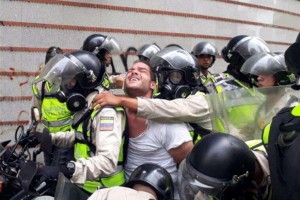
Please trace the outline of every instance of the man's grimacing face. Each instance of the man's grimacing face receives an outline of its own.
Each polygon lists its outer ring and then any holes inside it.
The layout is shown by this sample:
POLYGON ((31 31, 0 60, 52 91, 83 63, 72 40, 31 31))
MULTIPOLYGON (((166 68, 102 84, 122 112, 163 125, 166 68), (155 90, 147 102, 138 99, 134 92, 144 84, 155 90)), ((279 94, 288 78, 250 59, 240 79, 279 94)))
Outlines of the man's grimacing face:
POLYGON ((152 91, 155 87, 155 82, 151 80, 151 70, 149 66, 144 63, 140 62, 138 62, 134 64, 133 65, 127 72, 124 85, 124 89, 126 93, 130 96, 142 96, 146 95, 149 91, 152 91))

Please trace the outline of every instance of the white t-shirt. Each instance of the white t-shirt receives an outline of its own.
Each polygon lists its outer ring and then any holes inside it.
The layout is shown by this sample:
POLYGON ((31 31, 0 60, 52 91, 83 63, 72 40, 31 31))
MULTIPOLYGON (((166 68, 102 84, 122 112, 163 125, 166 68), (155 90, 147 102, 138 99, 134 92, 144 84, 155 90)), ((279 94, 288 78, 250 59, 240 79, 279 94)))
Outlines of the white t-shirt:
POLYGON ((178 172, 177 168, 177 164, 168 152, 169 149, 175 148, 179 146, 185 142, 192 140, 186 124, 182 123, 168 123, 170 124, 161 123, 149 120, 147 122, 148 127, 146 131, 135 138, 130 138, 127 153, 127 161, 125 166, 126 178, 128 179, 134 169, 142 164, 147 163, 154 163, 159 165, 167 170, 171 175, 173 179, 175 190, 175 199, 179 199, 177 181, 178 172))

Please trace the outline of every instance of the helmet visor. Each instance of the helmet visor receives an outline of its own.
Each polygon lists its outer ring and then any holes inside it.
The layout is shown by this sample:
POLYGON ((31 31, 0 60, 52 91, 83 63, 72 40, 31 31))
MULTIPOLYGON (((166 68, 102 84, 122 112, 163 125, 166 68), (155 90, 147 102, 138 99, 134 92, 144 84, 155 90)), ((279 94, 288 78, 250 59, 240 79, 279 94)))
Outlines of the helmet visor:
POLYGON ((256 54, 247 59, 241 68, 241 72, 245 74, 249 74, 258 76, 261 75, 273 75, 281 71, 287 71, 286 66, 281 63, 280 63, 279 59, 276 59, 274 55, 269 53, 264 52, 262 53, 256 54))
POLYGON ((268 48, 266 43, 262 39, 255 37, 250 37, 250 36, 242 39, 233 47, 232 51, 236 51, 237 52, 246 60, 253 55, 259 53, 266 52, 270 52, 269 48, 268 48))
POLYGON ((175 69, 180 69, 187 66, 194 66, 195 64, 195 62, 192 56, 186 51, 177 47, 168 47, 164 49, 155 54, 150 60, 150 63, 151 67, 155 68, 159 66, 163 68, 170 69, 168 70, 175 69))
POLYGON ((57 55, 52 59, 50 60, 44 68, 45 70, 42 71, 39 77, 34 83, 38 82, 42 80, 48 81, 52 89, 49 93, 53 93, 57 92, 57 89, 61 87, 63 91, 73 88, 76 82, 73 81, 78 74, 84 73, 86 69, 82 66, 78 60, 74 56, 70 55, 69 54, 70 58, 63 55, 57 55))
POLYGON ((191 165, 186 162, 188 162, 186 159, 180 164, 178 176, 179 184, 179 191, 181 199, 185 200, 194 199, 195 195, 200 192, 204 194, 202 195, 207 195, 217 197, 221 195, 223 191, 227 188, 229 184, 226 182, 221 181, 211 177, 205 176, 206 175, 200 173, 194 169, 191 165))
POLYGON ((208 43, 201 43, 197 45, 196 45, 193 50, 194 55, 198 56, 197 57, 201 55, 206 55, 217 56, 218 54, 216 47, 212 44, 208 43))
POLYGON ((110 37, 106 37, 106 38, 100 48, 100 49, 104 49, 108 50, 111 54, 116 55, 122 54, 121 53, 122 51, 120 46, 118 42, 114 39, 116 38, 110 37))
POLYGON ((139 56, 143 56, 149 59, 155 54, 159 51, 160 51, 160 48, 158 46, 154 45, 146 45, 142 46, 137 52, 138 57, 139 56))

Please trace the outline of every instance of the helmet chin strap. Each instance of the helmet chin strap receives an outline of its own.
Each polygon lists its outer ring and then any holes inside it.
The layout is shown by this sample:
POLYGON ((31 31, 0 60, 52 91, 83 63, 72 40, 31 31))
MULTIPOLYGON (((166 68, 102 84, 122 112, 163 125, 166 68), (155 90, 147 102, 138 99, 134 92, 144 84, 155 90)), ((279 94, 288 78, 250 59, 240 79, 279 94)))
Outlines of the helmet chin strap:
POLYGON ((249 171, 245 171, 247 172, 239 176, 238 175, 234 175, 232 179, 232 183, 234 184, 238 183, 243 180, 249 176, 249 171))
POLYGON ((95 47, 94 51, 92 52, 95 56, 96 55, 99 53, 100 49, 98 46, 96 47, 95 47))
MULTIPOLYGON (((243 193, 240 193, 240 196, 233 198, 233 200, 246 200, 245 195, 248 197, 249 195, 254 194, 257 198, 257 200, 263 200, 263 196, 262 192, 259 187, 255 180, 253 180, 249 183, 254 187, 249 188, 248 190, 244 190, 247 192, 243 195, 243 193), (250 193, 247 193, 248 192, 250 193)), ((236 184, 242 181, 249 176, 249 172, 247 171, 246 173, 239 176, 235 175, 234 175, 232 180, 232 184, 236 184)), ((228 197, 224 196, 223 196, 225 191, 231 186, 230 185, 229 183, 228 187, 224 187, 224 188, 220 195, 219 200, 227 200, 228 197)))

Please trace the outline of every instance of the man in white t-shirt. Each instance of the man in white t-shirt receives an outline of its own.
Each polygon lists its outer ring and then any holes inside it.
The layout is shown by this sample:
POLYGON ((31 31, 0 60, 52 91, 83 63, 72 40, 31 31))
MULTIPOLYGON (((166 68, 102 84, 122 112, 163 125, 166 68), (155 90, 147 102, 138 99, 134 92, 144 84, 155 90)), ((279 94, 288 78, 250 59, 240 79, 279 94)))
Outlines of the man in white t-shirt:
MULTIPOLYGON (((177 186, 177 176, 178 172, 177 167, 180 163, 193 148, 193 143, 186 124, 182 123, 170 123, 170 124, 152 121, 137 117, 135 111, 127 110, 129 130, 129 142, 127 154, 127 161, 125 167, 126 177, 128 178, 134 170, 135 168, 144 163, 155 163, 166 169, 171 175, 173 179, 175 188, 175 199, 179 198, 177 186)), ((128 71, 125 79, 124 86, 125 93, 130 97, 137 98, 135 97, 152 98, 152 93, 156 86, 155 76, 152 71, 149 65, 143 62, 139 61, 134 63, 132 67, 128 71)))

